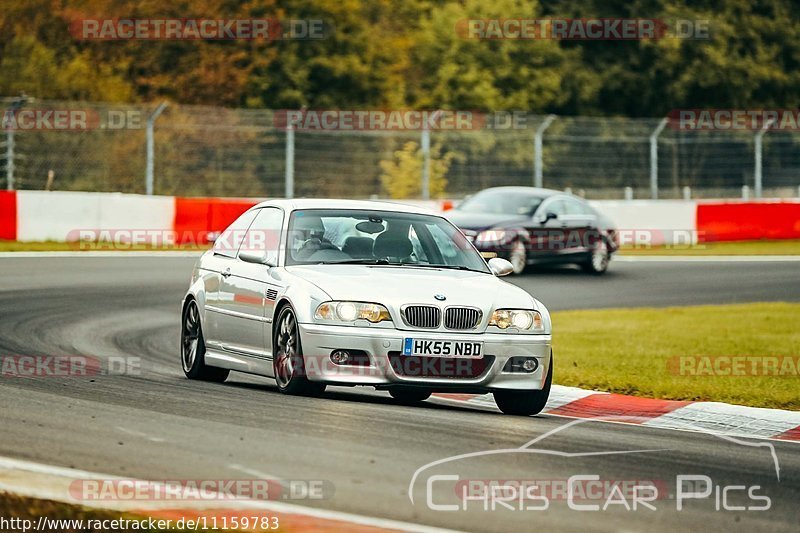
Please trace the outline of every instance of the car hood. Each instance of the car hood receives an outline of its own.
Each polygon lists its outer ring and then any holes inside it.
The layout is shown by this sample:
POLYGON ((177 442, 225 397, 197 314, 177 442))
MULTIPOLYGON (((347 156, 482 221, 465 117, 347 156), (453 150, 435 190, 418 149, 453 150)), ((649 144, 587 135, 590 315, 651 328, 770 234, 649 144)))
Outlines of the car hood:
POLYGON ((452 210, 445 213, 446 218, 461 229, 474 230, 478 231, 495 227, 512 227, 520 225, 526 221, 528 217, 521 215, 498 214, 486 213, 475 213, 463 212, 456 210, 452 210))
POLYGON ((379 303, 396 309, 405 304, 432 304, 444 307, 452 305, 479 307, 485 312, 501 307, 529 308, 536 305, 533 298, 525 291, 490 274, 446 269, 373 265, 295 265, 286 268, 287 272, 314 284, 330 296, 331 300, 347 300, 379 303), (446 300, 440 301, 435 298, 436 294, 445 296, 446 300))

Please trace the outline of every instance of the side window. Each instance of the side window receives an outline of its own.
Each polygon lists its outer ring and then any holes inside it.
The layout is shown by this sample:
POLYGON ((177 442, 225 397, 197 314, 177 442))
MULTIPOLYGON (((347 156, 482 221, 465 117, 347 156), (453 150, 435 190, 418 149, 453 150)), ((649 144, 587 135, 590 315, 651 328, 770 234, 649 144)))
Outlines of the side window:
POLYGON ((248 230, 240 251, 245 250, 257 252, 265 252, 268 261, 277 265, 282 225, 283 221, 283 210, 272 207, 268 207, 259 210, 255 219, 248 230))
POLYGON ((557 199, 548 203, 545 207, 545 213, 554 213, 560 217, 566 214, 566 210, 565 201, 562 199, 557 199))
POLYGON ((216 254, 232 258, 236 257, 239 248, 244 239, 245 233, 257 214, 257 210, 249 210, 236 219, 230 226, 223 231, 215 241, 212 249, 216 254))
POLYGON ((580 201, 569 198, 562 201, 565 203, 566 209, 566 214, 569 215, 581 215, 581 216, 589 214, 589 210, 580 201))

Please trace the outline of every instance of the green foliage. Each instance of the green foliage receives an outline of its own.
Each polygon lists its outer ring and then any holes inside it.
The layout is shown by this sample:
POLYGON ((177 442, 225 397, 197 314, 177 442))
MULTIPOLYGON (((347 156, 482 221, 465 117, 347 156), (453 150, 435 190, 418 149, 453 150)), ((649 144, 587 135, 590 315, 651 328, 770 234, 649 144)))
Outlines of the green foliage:
POLYGON ((0 93, 11 96, 23 90, 34 97, 112 101, 150 101, 165 98, 184 103, 271 108, 449 108, 486 110, 517 109, 538 113, 552 112, 563 115, 662 116, 679 107, 792 107, 800 96, 800 35, 797 31, 800 5, 790 0, 745 1, 634 0, 630 2, 559 0, 541 4, 531 0, 395 1, 387 0, 286 0, 279 4, 273 0, 180 0, 166 4, 150 0, 4 0, 0 5, 0 93), (70 32, 71 23, 84 18, 235 18, 322 19, 331 29, 329 37, 321 40, 233 41, 83 41, 70 32), (457 30, 458 23, 477 18, 541 18, 599 17, 708 19, 711 37, 707 40, 666 38, 652 41, 478 40, 464 38, 457 30))
MULTIPOLYGON (((379 163, 380 167, 383 171, 381 178, 383 185, 390 198, 395 199, 421 198, 421 180, 423 165, 423 157, 422 150, 415 141, 407 141, 402 149, 395 151, 391 160, 384 160, 379 163)), ((453 153, 449 152, 441 156, 441 145, 433 145, 430 150, 430 165, 429 188, 431 198, 444 197, 447 184, 446 174, 454 157, 453 153)))

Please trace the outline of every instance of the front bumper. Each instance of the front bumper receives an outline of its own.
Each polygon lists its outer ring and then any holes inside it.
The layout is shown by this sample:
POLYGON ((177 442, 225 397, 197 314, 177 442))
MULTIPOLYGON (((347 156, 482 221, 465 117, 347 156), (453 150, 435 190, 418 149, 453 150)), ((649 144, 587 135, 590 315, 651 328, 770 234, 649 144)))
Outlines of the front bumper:
POLYGON ((401 385, 421 386, 435 390, 486 392, 497 389, 512 390, 539 390, 543 387, 551 362, 551 335, 500 333, 474 333, 409 331, 375 327, 359 327, 315 324, 298 324, 308 380, 347 385, 368 385, 380 388, 401 385), (445 340, 483 342, 484 359, 474 375, 459 370, 470 370, 469 365, 477 364, 477 360, 436 358, 446 367, 454 370, 453 375, 439 376, 422 375, 398 370, 397 363, 402 357, 403 342, 406 337, 427 340, 445 340), (330 354, 335 350, 361 351, 365 353, 369 360, 369 366, 337 365, 330 360, 330 354), (536 370, 529 373, 503 371, 508 359, 514 357, 534 357, 538 363, 536 370))

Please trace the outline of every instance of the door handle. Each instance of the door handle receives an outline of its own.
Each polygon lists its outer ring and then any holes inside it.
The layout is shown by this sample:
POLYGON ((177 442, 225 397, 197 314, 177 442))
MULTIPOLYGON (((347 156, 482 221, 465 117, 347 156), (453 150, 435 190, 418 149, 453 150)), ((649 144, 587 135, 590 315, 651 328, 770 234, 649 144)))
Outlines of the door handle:
POLYGON ((220 274, 225 278, 229 277, 231 274, 230 268, 228 267, 220 274))

